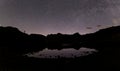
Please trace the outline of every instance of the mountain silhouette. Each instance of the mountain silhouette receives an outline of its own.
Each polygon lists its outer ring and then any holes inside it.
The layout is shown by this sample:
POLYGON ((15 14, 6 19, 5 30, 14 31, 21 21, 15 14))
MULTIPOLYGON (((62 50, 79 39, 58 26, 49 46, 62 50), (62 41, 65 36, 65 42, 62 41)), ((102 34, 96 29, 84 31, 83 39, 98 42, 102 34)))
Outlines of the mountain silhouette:
POLYGON ((16 70, 11 70, 14 71, 27 71, 23 69, 26 69, 30 71, 34 71, 36 69, 42 70, 40 68, 40 67, 44 69, 44 68, 49 67, 54 67, 58 68, 62 67, 63 68, 67 67, 67 68, 76 70, 80 67, 81 67, 80 70, 89 68, 92 70, 93 67, 102 70, 103 70, 104 67, 107 70, 114 70, 119 68, 120 64, 120 57, 119 59, 120 53, 120 31, 120 26, 111 27, 103 29, 100 30, 94 33, 87 34, 83 35, 81 35, 78 33, 70 34, 72 35, 57 33, 59 34, 52 34, 45 36, 41 34, 28 34, 24 32, 22 32, 18 29, 14 27, 9 26, 7 27, 0 27, 0 66, 1 66, 2 64, 3 68, 9 67, 10 69, 13 68, 13 69, 16 68, 16 70), (73 48, 78 49, 82 47, 91 48, 98 50, 98 53, 84 57, 76 58, 72 60, 70 58, 70 62, 66 61, 66 59, 58 59, 58 61, 53 59, 54 60, 45 59, 41 60, 43 59, 30 58, 22 55, 29 53, 33 53, 44 49, 45 48, 52 49, 56 49, 73 48), (36 68, 34 69, 32 70, 32 68, 36 68), (64 62, 65 61, 67 62, 64 62), (59 63, 61 64, 58 64, 59 63))
POLYGON ((0 45, 0 49, 1 55, 2 56, 8 57, 6 56, 10 57, 19 56, 26 53, 31 52, 38 51, 42 48, 39 48, 45 46, 45 44, 43 44, 45 39, 44 39, 45 37, 41 35, 38 36, 37 34, 35 35, 33 34, 29 35, 23 32, 22 32, 16 28, 14 27, 0 27, 0 43, 1 41, 0 45))
POLYGON ((12 51, 14 53, 22 54, 30 52, 35 52, 41 50, 45 48, 54 49, 73 48, 77 49, 81 47, 95 48, 96 49, 101 50, 106 49, 103 47, 107 46, 105 47, 113 46, 114 48, 118 46, 119 46, 120 42, 120 26, 112 27, 104 29, 102 29, 94 33, 92 33, 84 35, 80 35, 79 33, 71 34, 72 35, 57 33, 59 34, 51 34, 46 36, 39 34, 32 34, 28 35, 27 33, 22 32, 16 28, 14 27, 10 27, 10 26, 8 27, 0 27, 0 39, 1 43, 0 45, 2 50, 7 50, 11 52, 12 51))
POLYGON ((89 47, 96 47, 97 46, 96 50, 97 49, 105 49, 101 47, 104 46, 105 48, 105 46, 109 47, 110 46, 111 47, 112 45, 115 49, 115 45, 116 47, 119 46, 120 46, 119 43, 120 45, 120 26, 115 26, 117 27, 112 27, 104 29, 102 29, 94 33, 83 35, 81 41, 82 41, 81 44, 82 46, 89 47))

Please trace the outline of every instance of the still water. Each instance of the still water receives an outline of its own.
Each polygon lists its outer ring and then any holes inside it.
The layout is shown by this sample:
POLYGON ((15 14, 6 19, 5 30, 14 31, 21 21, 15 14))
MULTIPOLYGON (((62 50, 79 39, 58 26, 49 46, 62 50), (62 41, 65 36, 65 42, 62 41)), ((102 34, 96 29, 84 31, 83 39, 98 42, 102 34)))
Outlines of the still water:
POLYGON ((35 53, 31 53, 25 54, 29 57, 42 58, 73 58, 77 57, 86 56, 90 54, 92 54, 98 52, 98 51, 94 49, 86 48, 83 47, 79 49, 78 50, 73 48, 68 48, 59 50, 57 49, 52 50, 47 48, 46 48, 41 51, 35 53))

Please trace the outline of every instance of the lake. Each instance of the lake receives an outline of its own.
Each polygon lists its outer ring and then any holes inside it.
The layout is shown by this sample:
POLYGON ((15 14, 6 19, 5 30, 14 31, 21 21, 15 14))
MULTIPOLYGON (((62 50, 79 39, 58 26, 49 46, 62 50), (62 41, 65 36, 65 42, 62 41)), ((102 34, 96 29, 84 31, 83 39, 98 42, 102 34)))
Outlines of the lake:
POLYGON ((46 48, 41 51, 33 53, 31 53, 25 54, 29 57, 42 58, 73 58, 78 57, 85 56, 98 52, 97 50, 83 47, 81 48, 77 49, 79 50, 72 48, 68 48, 59 50, 57 49, 52 49, 54 50, 46 48))

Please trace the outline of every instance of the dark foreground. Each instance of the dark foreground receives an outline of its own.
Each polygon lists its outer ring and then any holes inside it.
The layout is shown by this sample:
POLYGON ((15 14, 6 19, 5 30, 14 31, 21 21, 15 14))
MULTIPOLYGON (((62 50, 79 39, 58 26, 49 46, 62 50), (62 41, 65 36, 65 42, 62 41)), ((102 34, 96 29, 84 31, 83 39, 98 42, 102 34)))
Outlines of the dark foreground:
POLYGON ((58 70, 62 71, 66 70, 67 71, 71 70, 74 71, 111 71, 120 71, 120 26, 115 26, 117 27, 109 27, 111 28, 102 29, 94 33, 83 35, 78 34, 80 33, 76 33, 72 35, 68 35, 64 34, 64 35, 59 33, 57 34, 53 34, 46 36, 41 35, 37 34, 31 34, 29 35, 24 32, 19 31, 17 28, 9 27, 0 27, 0 71, 42 71, 46 70, 51 71, 58 71, 58 70), (76 58, 72 59, 58 58, 60 59, 42 59, 23 57, 22 55, 29 53, 35 52, 43 49, 46 48, 46 47, 50 49, 58 49, 69 48, 73 48, 77 49, 81 47, 92 48, 98 50, 99 52, 95 54, 83 57, 76 58))
POLYGON ((120 61, 119 57, 115 58, 116 57, 112 58, 111 56, 105 57, 103 57, 107 55, 100 55, 100 53, 96 53, 98 54, 95 54, 83 57, 76 58, 72 59, 74 58, 69 59, 71 58, 66 59, 68 58, 51 59, 40 59, 36 58, 20 57, 12 59, 9 59, 3 60, 1 64, 2 66, 0 67, 1 69, 0 71, 46 71, 44 70, 53 71, 65 71, 63 70, 70 71, 68 70, 77 71, 108 71, 110 70, 115 71, 119 71, 120 69, 120 61))

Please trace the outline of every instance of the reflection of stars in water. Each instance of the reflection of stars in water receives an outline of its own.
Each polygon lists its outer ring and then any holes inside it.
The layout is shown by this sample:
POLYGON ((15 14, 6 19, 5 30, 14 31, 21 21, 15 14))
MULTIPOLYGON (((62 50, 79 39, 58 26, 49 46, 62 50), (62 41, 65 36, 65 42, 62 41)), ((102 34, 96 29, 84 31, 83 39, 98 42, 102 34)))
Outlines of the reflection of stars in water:
POLYGON ((97 52, 97 50, 93 49, 85 48, 81 48, 78 50, 72 48, 59 50, 55 49, 56 50, 51 50, 46 48, 46 49, 43 50, 39 52, 31 54, 25 54, 29 57, 33 57, 40 58, 73 58, 77 57, 86 56, 90 54, 94 54, 92 53, 97 52))

